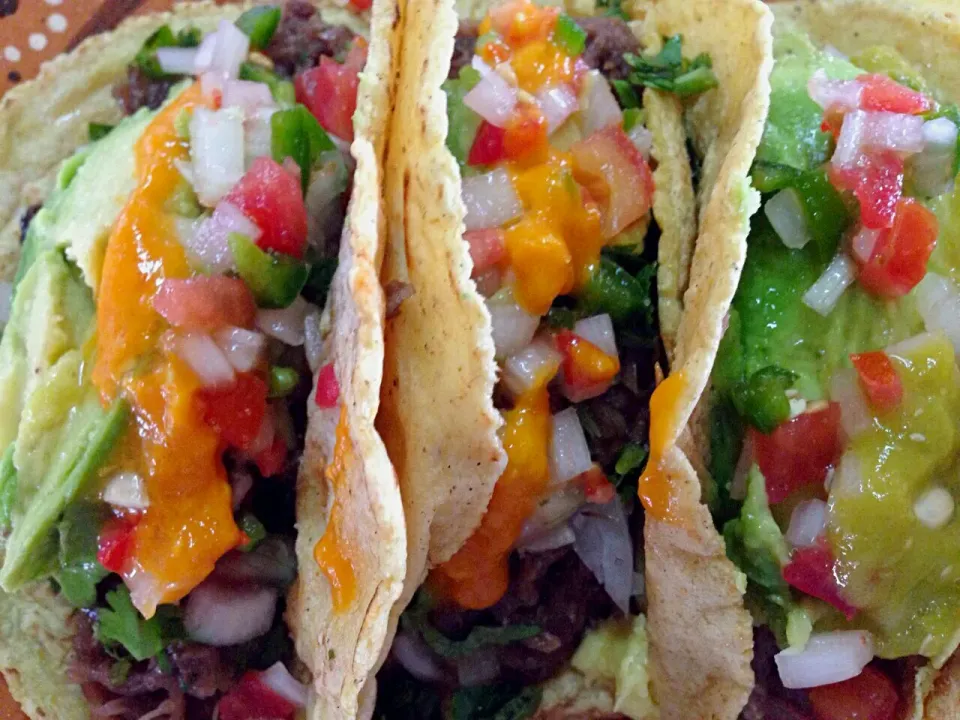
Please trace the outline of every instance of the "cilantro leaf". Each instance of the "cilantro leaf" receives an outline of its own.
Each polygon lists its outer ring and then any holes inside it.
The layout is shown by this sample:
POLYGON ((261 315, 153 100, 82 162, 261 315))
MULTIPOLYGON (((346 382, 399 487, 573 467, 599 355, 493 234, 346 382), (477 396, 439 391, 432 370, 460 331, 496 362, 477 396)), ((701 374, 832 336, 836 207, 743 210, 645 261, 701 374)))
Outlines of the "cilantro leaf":
POLYGON ((97 639, 106 644, 110 643, 120 645, 137 661, 145 660, 159 655, 169 642, 185 637, 177 607, 166 605, 158 607, 155 615, 149 620, 143 618, 134 606, 128 589, 123 585, 105 595, 109 607, 99 611, 96 633, 97 639))
POLYGON ((445 717, 449 720, 521 720, 532 716, 539 707, 543 693, 540 688, 533 686, 521 689, 511 684, 494 685, 470 687, 459 689, 452 697, 445 717))
POLYGON ((691 60, 682 57, 681 49, 682 39, 680 35, 674 35, 665 41, 662 50, 655 55, 644 55, 640 56, 629 53, 624 56, 626 61, 633 69, 628 80, 634 85, 642 85, 683 96, 696 95, 718 86, 718 80, 712 69, 712 60, 708 53, 702 53, 691 60))
POLYGON ((56 578, 63 594, 70 603, 76 607, 92 607, 96 602, 97 596, 96 585, 110 573, 97 561, 98 539, 99 531, 109 514, 107 506, 101 503, 77 502, 68 505, 59 526, 59 537, 60 541, 59 560, 60 568, 56 578))

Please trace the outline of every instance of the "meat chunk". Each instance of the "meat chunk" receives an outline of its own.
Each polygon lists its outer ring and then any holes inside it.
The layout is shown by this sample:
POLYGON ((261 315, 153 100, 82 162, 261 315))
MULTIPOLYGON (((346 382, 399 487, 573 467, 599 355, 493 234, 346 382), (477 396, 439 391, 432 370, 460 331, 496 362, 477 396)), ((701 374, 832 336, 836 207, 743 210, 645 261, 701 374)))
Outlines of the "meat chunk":
POLYGON ((614 17, 594 17, 590 18, 578 18, 577 23, 586 31, 587 36, 584 60, 589 67, 599 70, 609 79, 626 79, 631 69, 623 56, 628 53, 637 53, 639 49, 639 42, 625 21, 614 17))
POLYGON ((277 70, 291 77, 299 71, 316 66, 321 56, 341 58, 346 54, 355 36, 347 27, 325 23, 313 5, 303 0, 293 0, 286 5, 283 16, 270 43, 264 52, 274 63, 277 70))
POLYGON ((131 64, 128 68, 126 82, 116 86, 113 91, 113 95, 119 102, 125 114, 131 115, 143 107, 147 107, 154 110, 158 109, 166 99, 170 90, 181 78, 159 79, 152 78, 141 70, 137 65, 131 64))

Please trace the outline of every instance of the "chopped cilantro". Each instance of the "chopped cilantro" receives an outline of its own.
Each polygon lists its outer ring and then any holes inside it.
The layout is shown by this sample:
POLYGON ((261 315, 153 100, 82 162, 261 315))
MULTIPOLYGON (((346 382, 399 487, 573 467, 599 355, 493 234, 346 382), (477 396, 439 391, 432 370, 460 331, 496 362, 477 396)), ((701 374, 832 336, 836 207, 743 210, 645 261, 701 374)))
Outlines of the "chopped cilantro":
POLYGON ((124 585, 106 594, 106 600, 109 607, 99 610, 96 632, 97 637, 102 643, 120 645, 137 661, 145 660, 159 655, 170 641, 183 638, 185 634, 181 623, 178 609, 170 605, 161 605, 151 619, 144 619, 133 605, 129 591, 124 585))
POLYGON ((692 60, 683 58, 681 52, 682 39, 679 34, 665 40, 662 50, 655 55, 643 55, 625 54, 625 59, 633 69, 628 80, 634 85, 642 85, 683 96, 698 94, 717 87, 718 81, 712 69, 712 60, 708 54, 702 53, 692 60))
POLYGON ((641 103, 639 94, 631 83, 625 80, 613 79, 610 83, 617 95, 621 107, 626 110, 635 109, 640 108, 641 103))
POLYGON ((539 707, 543 691, 537 686, 522 688, 509 684, 500 684, 461 688, 452 696, 446 716, 450 720, 522 720, 533 715, 539 707))
POLYGON ((597 6, 604 9, 604 15, 612 17, 616 17, 626 21, 631 19, 629 15, 625 12, 622 6, 623 0, 598 0, 597 6))

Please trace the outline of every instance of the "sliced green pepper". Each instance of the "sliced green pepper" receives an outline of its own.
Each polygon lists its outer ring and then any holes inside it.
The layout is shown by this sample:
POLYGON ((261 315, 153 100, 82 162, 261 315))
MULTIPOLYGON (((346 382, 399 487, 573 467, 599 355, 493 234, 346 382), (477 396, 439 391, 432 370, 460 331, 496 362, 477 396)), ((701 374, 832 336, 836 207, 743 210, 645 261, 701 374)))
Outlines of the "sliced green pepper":
POLYGON ((281 8, 274 6, 257 6, 241 14, 235 23, 237 27, 249 37, 251 48, 258 50, 265 48, 270 42, 279 24, 281 17, 281 8))
POLYGON ((764 433, 769 433, 790 416, 790 404, 785 391, 797 380, 797 374, 778 366, 768 366, 757 371, 745 382, 737 386, 732 393, 734 404, 740 414, 753 426, 764 433))
POLYGON ((307 281, 309 270, 307 265, 287 256, 275 255, 264 251, 246 236, 232 232, 228 237, 228 243, 237 266, 237 272, 251 290, 259 306, 269 308, 286 308, 297 298, 307 281))
POLYGON ((633 85, 628 81, 624 80, 612 79, 610 83, 617 95, 621 107, 627 110, 639 109, 641 105, 640 97, 633 85))
POLYGON ((271 149, 273 157, 278 163, 289 157, 293 158, 301 170, 302 189, 306 192, 314 165, 324 152, 335 150, 336 146, 314 116, 302 104, 292 108, 274 113, 271 118, 271 128, 272 132, 271 149))
POLYGON ((625 270, 615 262, 603 256, 580 292, 577 307, 587 314, 608 313, 615 323, 628 323, 636 320, 638 315, 651 321, 652 305, 649 282, 645 283, 625 270))
POLYGON ((255 63, 245 62, 241 64, 239 75, 240 79, 266 84, 270 89, 275 101, 282 106, 291 106, 296 103, 295 90, 292 82, 284 79, 272 71, 255 63))
POLYGON ((553 36, 553 41, 570 56, 576 56, 583 53, 586 45, 587 33, 569 16, 565 14, 560 14, 557 18, 553 36))
POLYGON ((149 77, 153 79, 167 79, 178 76, 164 72, 157 57, 156 50, 163 47, 178 47, 189 48, 198 46, 202 38, 201 32, 196 28, 185 28, 175 35, 169 26, 164 25, 148 37, 134 58, 133 64, 149 77))
POLYGON ((624 132, 628 132, 637 125, 642 125, 645 120, 645 115, 643 110, 637 107, 631 107, 633 108, 628 108, 623 111, 623 120, 622 124, 624 132))

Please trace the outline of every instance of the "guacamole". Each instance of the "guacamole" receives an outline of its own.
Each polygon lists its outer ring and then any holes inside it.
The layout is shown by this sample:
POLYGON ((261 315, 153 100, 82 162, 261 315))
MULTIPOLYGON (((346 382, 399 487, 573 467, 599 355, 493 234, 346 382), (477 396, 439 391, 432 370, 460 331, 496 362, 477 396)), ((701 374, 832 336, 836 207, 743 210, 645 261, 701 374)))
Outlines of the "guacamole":
MULTIPOLYGON (((867 629, 873 634, 875 654, 886 659, 918 654, 939 658, 952 652, 951 641, 960 625, 960 522, 950 510, 959 493, 960 377, 954 347, 943 332, 929 332, 918 309, 917 289, 895 299, 877 297, 855 280, 825 317, 804 303, 803 297, 856 231, 857 201, 833 188, 827 166, 835 140, 821 128, 825 112, 809 95, 808 82, 819 70, 828 79, 847 80, 878 71, 908 86, 927 91, 905 61, 890 48, 875 48, 851 59, 816 49, 805 36, 782 28, 776 36, 771 109, 754 170, 754 182, 768 198, 785 187, 796 188, 811 239, 798 250, 786 246, 762 211, 753 219, 747 258, 714 371, 713 475, 725 484, 716 495, 727 499, 741 445, 736 427, 750 425, 751 416, 738 406, 744 385, 759 371, 770 368, 793 381, 787 391, 793 416, 831 400, 831 377, 851 365, 850 354, 885 350, 902 386, 902 398, 894 409, 882 412, 870 405, 866 429, 844 440, 843 453, 826 485, 803 490, 806 497, 819 494, 827 503, 826 541, 835 561, 832 574, 845 600, 858 610, 851 621, 819 599, 813 601, 814 630, 867 629), (931 498, 937 499, 940 515, 933 524, 922 515, 931 498)), ((768 509, 757 488, 758 468, 754 464, 744 504, 714 502, 715 517, 724 527, 729 556, 749 575, 752 598, 767 620, 783 618, 802 594, 785 583, 780 573, 790 560, 775 527, 786 531, 794 501, 768 509)), ((960 192, 951 188, 938 197, 915 197, 936 216, 940 231, 927 270, 960 284, 960 192)), ((909 162, 906 169, 905 194, 912 194, 909 162)))

